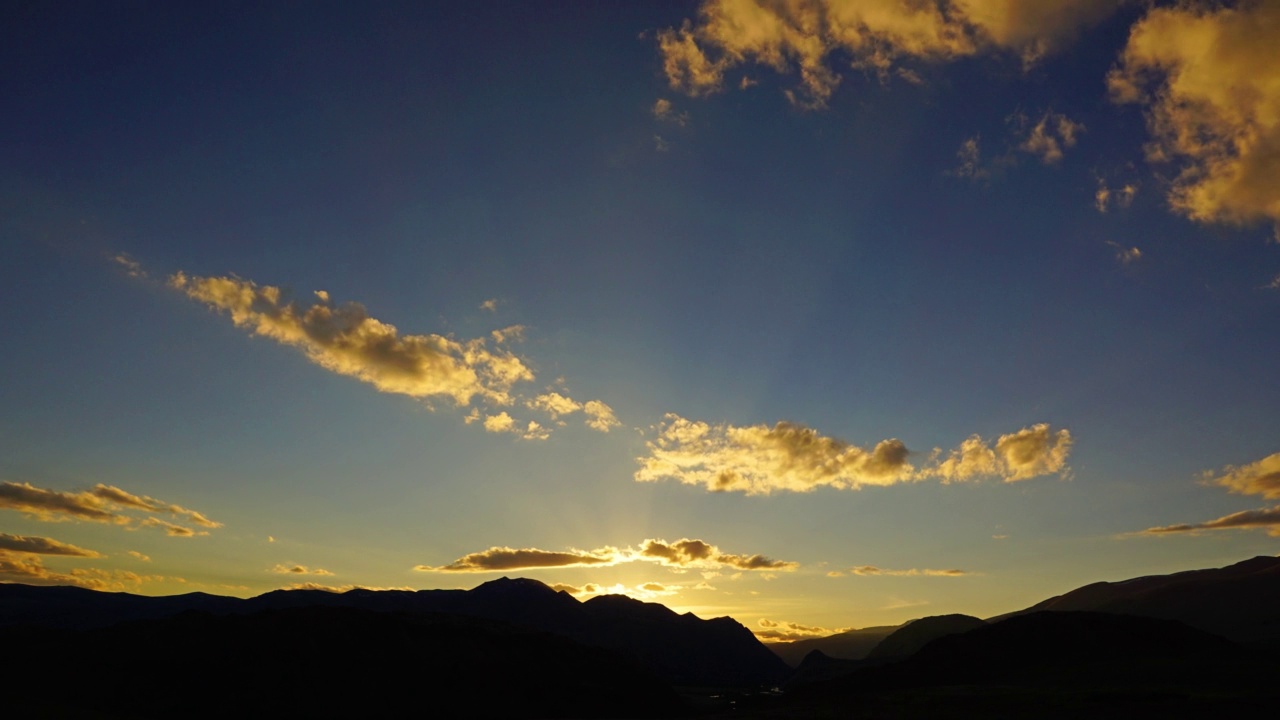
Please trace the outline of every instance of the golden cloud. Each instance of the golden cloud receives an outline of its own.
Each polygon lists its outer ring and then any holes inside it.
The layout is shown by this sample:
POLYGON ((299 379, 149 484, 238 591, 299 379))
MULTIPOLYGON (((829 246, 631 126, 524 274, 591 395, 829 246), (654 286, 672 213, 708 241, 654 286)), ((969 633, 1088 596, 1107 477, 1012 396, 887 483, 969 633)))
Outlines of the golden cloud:
POLYGON ((1064 471, 1072 440, 1067 429, 1053 433, 1045 423, 999 437, 993 448, 975 434, 943 460, 937 460, 942 450, 935 450, 929 464, 918 469, 908 462, 909 449, 898 439, 885 439, 869 450, 821 434, 806 426, 782 421, 771 428, 764 425, 740 427, 725 424, 713 425, 668 414, 658 429, 657 439, 647 442, 648 456, 639 458, 640 468, 634 476, 637 481, 650 482, 670 479, 716 491, 738 491, 757 496, 779 491, 805 492, 821 486, 854 490, 866 486, 883 486, 938 477, 945 482, 998 475, 1008 482, 1064 471))
POLYGON ((1119 62, 1107 77, 1112 99, 1118 103, 1137 103, 1145 106, 1152 141, 1147 148, 1148 160, 1180 162, 1181 168, 1167 199, 1174 210, 1200 222, 1247 223, 1262 220, 1280 222, 1280 125, 1280 63, 1276 62, 1276 40, 1280 35, 1280 3, 1254 1, 1227 7, 1195 2, 1152 9, 1134 25, 1119 62))
POLYGON ((99 522, 126 524, 130 522, 130 518, 115 512, 106 500, 90 492, 68 493, 37 488, 27 483, 6 482, 0 482, 0 508, 16 510, 46 521, 74 518, 99 522))
POLYGON ((557 392, 551 391, 535 397, 525 402, 528 407, 547 413, 553 420, 580 411, 586 415, 586 426, 601 432, 609 432, 612 428, 620 425, 611 407, 600 400, 592 400, 581 403, 557 392))
POLYGON ((1257 495, 1269 499, 1280 499, 1280 453, 1275 453, 1253 463, 1241 466, 1226 466, 1216 477, 1211 473, 1205 473, 1205 483, 1225 487, 1230 493, 1257 495))
POLYGON ((1039 157, 1044 164, 1056 164, 1061 161, 1064 155, 1064 149, 1072 147, 1077 143, 1077 135, 1085 131, 1085 127, 1081 124, 1073 121, 1060 113, 1046 112, 1035 125, 1030 128, 1019 149, 1039 157))
MULTIPOLYGON (((1083 27, 1107 17, 1118 4, 1118 0, 1042 0, 1033 4, 1014 0, 948 0, 941 2, 903 2, 899 0, 705 0, 699 8, 697 22, 686 21, 680 29, 666 29, 656 35, 669 86, 692 97, 722 91, 726 72, 745 63, 768 67, 779 73, 799 73, 799 89, 787 93, 793 102, 806 107, 823 107, 842 79, 830 63, 832 56, 848 57, 851 69, 873 72, 883 79, 902 59, 945 61, 986 51, 1012 51, 1028 64, 1061 46, 1083 27)), ((897 67, 898 74, 917 83, 920 77, 910 69, 897 67)))
POLYGON ((774 642, 788 642, 818 637, 824 637, 848 631, 853 628, 837 628, 833 629, 816 626, 811 626, 785 621, 775 621, 765 618, 758 618, 758 625, 763 629, 753 631, 759 640, 774 642))
MULTIPOLYGON (((202 527, 217 528, 223 525, 211 520, 200 512, 145 496, 138 496, 113 486, 97 484, 91 490, 71 493, 38 488, 26 483, 0 482, 0 508, 16 510, 44 521, 85 520, 123 525, 130 525, 136 520, 122 511, 139 510, 151 513, 166 513, 185 517, 202 527)), ((155 517, 149 517, 139 522, 138 527, 163 527, 170 536, 191 536, 198 533, 190 529, 155 517)))
POLYGON ((165 580, 162 576, 141 575, 128 571, 116 570, 110 571, 93 568, 77 568, 65 573, 55 571, 45 566, 40 556, 24 552, 18 553, 0 550, 0 580, 39 585, 70 585, 95 590, 118 591, 144 583, 165 580))
MULTIPOLYGON (((180 272, 170 277, 169 284, 192 298, 231 315, 233 323, 260 335, 301 349, 312 362, 331 371, 370 383, 381 391, 419 398, 446 396, 462 407, 477 397, 498 405, 511 404, 510 389, 515 383, 535 378, 521 359, 503 348, 492 348, 484 337, 464 342, 440 335, 401 335, 395 326, 370 317, 364 307, 356 302, 335 306, 326 292, 316 292, 318 302, 308 305, 287 299, 284 290, 232 277, 190 277, 180 272)), ((490 334, 499 347, 510 337, 519 337, 519 327, 490 334)))
POLYGON ((1262 509, 1242 511, 1205 522, 1192 524, 1181 524, 1148 528, 1141 533, 1154 535, 1180 533, 1193 533, 1204 530, 1243 529, 1267 529, 1270 536, 1280 536, 1280 506, 1262 509))
POLYGON ((0 533, 0 551, 45 555, 55 555, 93 558, 102 557, 98 552, 81 548, 45 537, 16 535, 4 533, 0 533))
POLYGON ((668 543, 662 540, 648 539, 642 542, 638 555, 640 559, 652 559, 669 566, 678 567, 717 567, 726 566, 742 570, 794 570, 799 564, 795 562, 774 560, 759 554, 747 556, 725 553, 715 546, 700 540, 683 538, 673 543, 668 543))
POLYGON ((127 554, 142 562, 151 562, 151 558, 143 553, 136 551, 128 551, 127 554))
POLYGON ((214 528, 222 527, 221 523, 210 520, 201 513, 174 504, 166 503, 150 497, 134 495, 117 487, 101 484, 97 484, 90 492, 98 497, 120 506, 131 507, 152 512, 167 512, 172 514, 186 517, 192 522, 203 527, 214 528))
POLYGON ((309 568, 306 566, 294 564, 277 564, 268 571, 277 574, 307 575, 326 576, 333 576, 334 573, 324 569, 318 568, 309 568))
POLYGON ((973 574, 959 569, 887 569, 869 565, 850 567, 849 572, 854 575, 863 576, 919 576, 942 577, 958 577, 973 574))
POLYGON ((608 547, 591 550, 548 551, 534 548, 516 549, 505 547, 492 547, 487 550, 466 555, 445 566, 417 565, 414 570, 429 572, 495 572, 513 570, 592 566, 607 566, 633 562, 656 562, 668 567, 681 568, 714 568, 729 567, 741 570, 793 570, 799 563, 775 560, 762 555, 740 555, 723 552, 716 546, 701 540, 683 538, 670 544, 664 540, 647 539, 642 542, 639 549, 608 547))
POLYGON ((558 552, 535 549, 517 549, 495 546, 487 550, 466 555, 445 566, 435 567, 424 565, 415 566, 415 570, 427 572, 494 572, 522 569, 591 566, 616 564, 620 553, 616 548, 605 548, 589 551, 573 550, 558 552))

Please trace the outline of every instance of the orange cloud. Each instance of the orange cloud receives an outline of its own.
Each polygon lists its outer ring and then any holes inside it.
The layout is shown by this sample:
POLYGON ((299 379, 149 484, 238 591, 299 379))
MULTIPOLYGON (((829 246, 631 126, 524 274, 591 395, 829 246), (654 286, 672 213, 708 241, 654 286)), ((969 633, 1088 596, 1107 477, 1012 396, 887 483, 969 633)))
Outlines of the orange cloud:
POLYGON ((978 436, 972 436, 940 461, 941 449, 935 450, 928 463, 918 469, 908 461, 909 449, 898 439, 885 439, 867 450, 795 423, 779 422, 774 427, 713 425, 668 414, 658 429, 657 439, 647 442, 648 456, 637 459, 642 467, 634 474, 637 481, 650 482, 670 479, 716 491, 737 491, 758 496, 776 491, 805 492, 821 486, 846 489, 911 482, 937 477, 946 482, 994 475, 1010 482, 1065 470, 1072 440, 1067 430, 1052 432, 1046 423, 1001 436, 992 447, 978 436))
POLYGON ((1229 6, 1191 2, 1151 9, 1133 28, 1119 62, 1107 78, 1112 99, 1118 103, 1136 103, 1145 107, 1152 141, 1146 148, 1151 162, 1175 162, 1181 166, 1166 199, 1175 211, 1197 221, 1241 224, 1264 220, 1280 223, 1280 125, 1280 64, 1276 63, 1276 38, 1280 36, 1280 4, 1265 1, 1240 3, 1229 6))
POLYGON ((1266 529, 1269 535, 1280 536, 1280 506, 1262 509, 1242 511, 1201 523, 1172 525, 1148 528, 1141 534, 1161 535, 1159 534, 1194 533, 1203 530, 1247 529, 1266 529))
POLYGON ((1107 17, 1119 3, 1115 0, 1041 0, 1032 4, 1015 0, 944 0, 940 2, 903 2, 899 0, 777 0, 706 0, 700 5, 696 22, 687 21, 678 29, 665 29, 656 36, 670 88, 695 97, 722 91, 728 71, 746 64, 767 67, 781 74, 798 74, 799 87, 787 93, 792 102, 808 108, 823 108, 842 80, 833 58, 847 59, 850 68, 886 79, 892 70, 909 81, 919 82, 919 74, 898 65, 904 60, 943 62, 984 52, 1010 52, 1028 65, 1065 44, 1079 29, 1107 17))
POLYGON ((759 640, 774 642, 788 642, 818 637, 825 637, 850 630, 853 628, 837 628, 833 629, 816 626, 811 626, 785 621, 775 621, 764 618, 758 618, 758 626, 763 629, 753 631, 759 640))
POLYGON ((333 576, 334 573, 324 569, 318 568, 309 568, 306 566, 294 564, 277 564, 270 569, 270 572, 277 574, 309 575, 324 576, 333 576))
POLYGON ((45 555, 55 555, 93 558, 102 557, 98 552, 81 548, 46 537, 14 535, 0 532, 0 551, 45 555))
MULTIPOLYGON (((446 396, 462 407, 477 397, 498 405, 511 404, 510 388, 518 382, 533 380, 534 375, 521 359, 506 349, 491 347, 485 338, 463 341, 439 335, 401 335, 396 327, 371 317, 358 302, 335 306, 324 291, 316 293, 318 302, 308 305, 288 299, 282 289, 232 277, 190 277, 180 272, 170 277, 169 284, 192 298, 231 315, 232 323, 284 344, 300 348, 312 362, 331 371, 370 383, 381 391, 421 398, 446 396)), ((501 346, 509 336, 519 336, 519 327, 492 333, 496 345, 501 346)))
POLYGON ((740 555, 722 552, 718 547, 700 540, 684 538, 670 544, 663 540, 647 539, 642 542, 639 549, 607 547, 591 550, 548 551, 535 548, 517 549, 506 547, 492 547, 487 550, 466 555, 447 565, 439 566, 418 565, 413 569, 426 572, 495 572, 513 570, 592 566, 605 566, 641 561, 656 562, 668 567, 681 568, 714 568, 729 567, 741 570, 791 570, 799 565, 794 562, 774 560, 762 555, 740 555))

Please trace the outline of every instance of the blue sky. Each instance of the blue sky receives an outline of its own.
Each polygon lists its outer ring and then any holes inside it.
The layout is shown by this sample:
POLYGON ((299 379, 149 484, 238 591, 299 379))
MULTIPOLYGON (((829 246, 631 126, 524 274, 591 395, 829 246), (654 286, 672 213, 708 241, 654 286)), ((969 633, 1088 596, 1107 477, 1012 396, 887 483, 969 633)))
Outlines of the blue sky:
POLYGON ((9 339, 0 369, 0 579, 165 594, 194 589, 242 595, 308 582, 334 587, 466 587, 505 574, 559 584, 581 597, 612 590, 707 614, 786 623, 792 636, 948 612, 996 615, 1087 582, 1215 565, 1277 550, 1269 529, 1280 527, 1280 383, 1275 382, 1280 294, 1280 103, 1271 61, 1280 19, 1272 3, 1182 4, 1059 0, 1028 6, 955 0, 908 12, 895 3, 724 3, 223 4, 194 11, 161 3, 65 4, 8 9, 0 28, 7 111, 0 120, 1 326, 9 339))

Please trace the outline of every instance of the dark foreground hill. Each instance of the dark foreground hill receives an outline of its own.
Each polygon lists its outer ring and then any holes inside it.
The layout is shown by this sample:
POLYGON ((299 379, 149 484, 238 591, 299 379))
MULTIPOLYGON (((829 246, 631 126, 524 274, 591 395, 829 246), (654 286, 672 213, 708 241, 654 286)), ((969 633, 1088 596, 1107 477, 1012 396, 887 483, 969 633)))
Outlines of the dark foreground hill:
POLYGON ((767 643, 767 647, 792 667, 798 667, 811 652, 818 651, 831 659, 860 660, 866 657, 880 642, 902 626, 878 626, 846 631, 828 636, 788 642, 767 643))
POLYGON ((1020 717, 1053 718, 1236 717, 1273 711, 1280 696, 1274 680, 1280 665, 1273 656, 1170 620, 1086 612, 1039 612, 1010 618, 932 641, 906 661, 861 669, 845 676, 796 688, 788 699, 788 713, 795 717, 819 717, 832 711, 849 718, 1020 717))
POLYGON ((194 609, 217 616, 249 615, 267 610, 310 608, 349 608, 373 612, 410 614, 439 613, 504 622, 516 627, 562 636, 584 645, 612 650, 645 667, 671 684, 745 687, 778 684, 790 670, 744 627, 729 617, 703 620, 689 613, 680 615, 659 604, 645 603, 621 596, 602 596, 583 602, 534 580, 501 578, 470 590, 376 591, 359 589, 341 593, 312 590, 276 591, 245 600, 197 593, 166 597, 149 597, 118 593, 104 593, 75 588, 0 585, 0 627, 26 624, 81 630, 111 627, 123 622, 169 618, 194 609))
POLYGON ((1280 643, 1280 557, 1260 556, 1222 568, 1198 570, 1112 582, 1094 583, 1039 603, 1017 614, 1045 611, 1093 611, 1170 619, 1244 643, 1280 643))
POLYGON ((7 717, 140 718, 314 717, 319 718, 445 717, 524 718, 671 717, 682 714, 683 703, 664 681, 645 668, 612 651, 583 645, 559 636, 516 628, 504 623, 454 615, 396 613, 334 607, 302 607, 224 616, 192 610, 166 619, 137 621, 84 630, 19 627, 0 629, 0 647, 4 647, 6 688, 5 707, 7 717))

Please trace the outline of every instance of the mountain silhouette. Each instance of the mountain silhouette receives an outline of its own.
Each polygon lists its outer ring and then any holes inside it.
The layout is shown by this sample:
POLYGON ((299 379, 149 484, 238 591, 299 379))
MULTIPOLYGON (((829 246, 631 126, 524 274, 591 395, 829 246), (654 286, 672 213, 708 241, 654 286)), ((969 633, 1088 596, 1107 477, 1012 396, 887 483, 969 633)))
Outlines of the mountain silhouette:
POLYGON ((31 689, 66 686, 69 691, 9 693, 4 703, 9 717, 210 718, 265 716, 334 718, 428 716, 515 718, 671 717, 684 714, 684 703, 659 676, 618 653, 584 645, 561 636, 518 628, 505 623, 449 614, 381 612, 353 608, 311 606, 226 615, 191 610, 163 619, 135 621, 84 630, 18 627, 0 629, 7 660, 6 687, 31 689))
POLYGON ((468 590, 377 591, 357 589, 342 593, 315 590, 277 590, 246 600, 198 593, 160 598, 59 587, 41 587, 11 584, 0 585, 0 626, 37 625, 69 629, 106 628, 126 621, 165 619, 193 609, 216 615, 240 615, 297 608, 347 608, 386 613, 442 613, 503 622, 518 627, 562 636, 582 644, 611 650, 647 667, 668 682, 681 685, 748 686, 777 684, 790 672, 785 664, 758 642, 751 632, 731 618, 704 620, 689 613, 680 616, 660 604, 646 603, 621 596, 600 596, 583 603, 536 580, 501 578, 468 590))
POLYGON ((931 616, 912 621, 897 629, 883 640, 868 654, 867 659, 874 660, 909 657, 935 639, 949 635, 966 632, 986 624, 982 619, 961 614, 931 616))
POLYGON ((1097 582, 1046 600, 1013 615, 1044 611, 1092 611, 1170 619, 1244 643, 1280 643, 1280 557, 1259 556, 1223 568, 1196 570, 1163 575, 1141 577, 1119 582, 1097 582))
POLYGON ((825 656, 833 659, 862 660, 883 640, 902 626, 892 626, 877 626, 846 631, 822 637, 786 642, 776 642, 766 643, 767 647, 793 668, 799 667, 802 661, 813 651, 819 651, 825 656))

